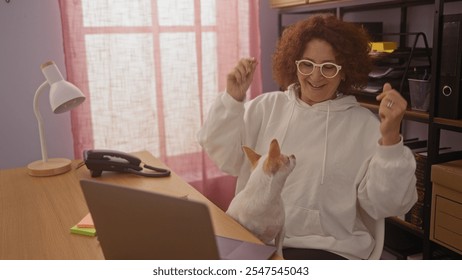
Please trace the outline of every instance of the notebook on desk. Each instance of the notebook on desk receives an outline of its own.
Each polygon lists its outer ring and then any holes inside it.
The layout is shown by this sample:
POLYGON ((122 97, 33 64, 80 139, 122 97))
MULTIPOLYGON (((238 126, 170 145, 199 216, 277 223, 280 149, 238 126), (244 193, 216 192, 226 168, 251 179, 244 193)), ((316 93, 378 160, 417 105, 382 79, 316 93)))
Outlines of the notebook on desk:
POLYGON ((95 225, 97 236, 106 259, 182 259, 186 260, 195 259, 269 259, 276 250, 273 246, 261 245, 223 237, 215 236, 208 207, 202 203, 140 190, 98 181, 82 179, 80 183, 89 209, 95 225))

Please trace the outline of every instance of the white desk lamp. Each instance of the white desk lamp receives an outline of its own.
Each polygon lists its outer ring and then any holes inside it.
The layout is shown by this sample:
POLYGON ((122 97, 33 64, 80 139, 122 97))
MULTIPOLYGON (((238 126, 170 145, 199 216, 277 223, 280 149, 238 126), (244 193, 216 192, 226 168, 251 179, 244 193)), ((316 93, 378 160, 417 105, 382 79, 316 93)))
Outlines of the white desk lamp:
POLYGON ((42 71, 47 81, 41 84, 35 93, 33 105, 35 115, 37 119, 39 131, 41 147, 42 159, 31 163, 28 166, 28 173, 32 176, 51 176, 65 173, 71 169, 71 160, 63 158, 57 158, 49 159, 48 157, 43 128, 43 120, 38 107, 38 98, 45 90, 48 84, 50 87, 50 102, 53 113, 61 113, 66 112, 81 104, 85 100, 85 96, 83 94, 76 86, 64 80, 59 70, 52 60, 41 65, 42 71))

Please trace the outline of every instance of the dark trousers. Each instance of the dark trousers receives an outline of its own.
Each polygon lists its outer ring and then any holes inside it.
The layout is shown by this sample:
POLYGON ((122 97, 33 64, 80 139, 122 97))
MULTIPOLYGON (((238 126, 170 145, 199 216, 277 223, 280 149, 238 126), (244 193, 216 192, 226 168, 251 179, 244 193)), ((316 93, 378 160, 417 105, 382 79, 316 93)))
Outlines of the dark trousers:
POLYGON ((343 257, 334 253, 329 252, 327 251, 316 249, 310 249, 290 248, 286 248, 284 249, 283 250, 283 258, 287 260, 345 260, 347 259, 343 257))

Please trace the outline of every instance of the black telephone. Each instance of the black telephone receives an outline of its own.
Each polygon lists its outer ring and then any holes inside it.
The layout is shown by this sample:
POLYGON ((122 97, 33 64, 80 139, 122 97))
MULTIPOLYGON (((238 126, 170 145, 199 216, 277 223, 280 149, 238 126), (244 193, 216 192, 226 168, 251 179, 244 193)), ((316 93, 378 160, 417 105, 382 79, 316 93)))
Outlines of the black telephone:
POLYGON ((127 153, 111 150, 97 149, 93 150, 83 150, 83 156, 85 164, 90 171, 92 177, 100 177, 103 171, 112 171, 128 173, 149 177, 166 177, 170 176, 170 171, 165 169, 151 166, 145 164, 138 158, 127 153), (141 172, 145 168, 155 172, 141 172))

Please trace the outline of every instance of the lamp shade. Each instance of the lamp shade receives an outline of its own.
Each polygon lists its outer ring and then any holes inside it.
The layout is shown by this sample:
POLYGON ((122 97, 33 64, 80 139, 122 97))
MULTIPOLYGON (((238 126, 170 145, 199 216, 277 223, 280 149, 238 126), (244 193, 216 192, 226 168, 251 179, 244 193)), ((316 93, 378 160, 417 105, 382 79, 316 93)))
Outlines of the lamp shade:
POLYGON ((62 113, 68 111, 81 104, 85 99, 85 97, 81 91, 77 87, 70 83, 64 80, 59 70, 55 64, 51 61, 42 64, 42 71, 47 80, 50 85, 50 103, 53 113, 62 113))
POLYGON ((85 99, 82 93, 77 87, 70 83, 66 81, 62 80, 51 85, 50 94, 50 103, 53 113, 61 113, 66 112, 72 109, 82 103, 85 99))

